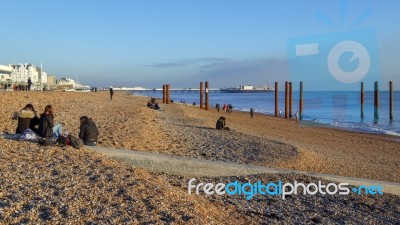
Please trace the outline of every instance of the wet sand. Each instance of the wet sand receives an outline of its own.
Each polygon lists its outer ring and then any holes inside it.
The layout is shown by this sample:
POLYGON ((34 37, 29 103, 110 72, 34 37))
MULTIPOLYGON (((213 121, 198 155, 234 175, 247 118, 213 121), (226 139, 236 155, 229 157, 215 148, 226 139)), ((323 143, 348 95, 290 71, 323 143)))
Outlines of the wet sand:
MULTIPOLYGON (((377 196, 309 196, 294 198, 286 203, 279 199, 261 200, 246 202, 241 198, 196 196, 187 194, 186 183, 191 178, 151 173, 102 156, 84 148, 79 150, 71 148, 43 147, 29 143, 0 139, 0 223, 56 223, 60 222, 71 223, 193 223, 237 224, 268 222, 291 222, 298 221, 318 223, 355 221, 390 223, 400 220, 399 197, 391 195, 377 196), (317 205, 333 206, 330 211, 317 205)), ((215 110, 205 111, 194 107, 175 104, 161 104, 162 112, 146 108, 147 98, 133 96, 117 91, 112 102, 107 92, 86 93, 49 92, 45 93, 9 92, 0 93, 1 115, 0 131, 14 133, 17 121, 11 120, 11 114, 31 102, 40 113, 47 104, 52 104, 56 112, 55 120, 64 123, 71 133, 77 135, 79 127, 79 116, 86 115, 93 118, 100 130, 99 146, 129 149, 190 157, 284 168, 396 182, 400 182, 400 143, 397 137, 357 133, 327 128, 302 126, 297 122, 256 114, 253 120, 247 113, 234 112, 230 115, 215 110), (228 125, 234 131, 218 131, 214 129, 216 119, 222 115, 226 116, 228 125)), ((258 175, 251 179, 285 179, 291 181, 295 179, 313 181, 308 177, 297 177, 293 175, 267 175, 258 175)))

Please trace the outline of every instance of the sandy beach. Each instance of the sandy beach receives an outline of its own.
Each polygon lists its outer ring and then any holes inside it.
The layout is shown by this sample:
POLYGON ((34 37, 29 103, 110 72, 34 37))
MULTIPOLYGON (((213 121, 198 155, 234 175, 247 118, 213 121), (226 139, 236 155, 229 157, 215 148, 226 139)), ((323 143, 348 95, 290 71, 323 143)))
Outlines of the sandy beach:
MULTIPOLYGON (((153 173, 104 156, 84 148, 77 150, 70 147, 44 147, 31 143, 0 139, 0 223, 8 223, 124 224, 167 224, 171 223, 212 224, 290 223, 294 222, 307 223, 395 223, 400 221, 400 197, 388 194, 381 196, 361 196, 353 194, 346 196, 296 196, 284 201, 278 198, 258 197, 250 202, 240 197, 193 195, 187 195, 187 183, 192 177, 175 176, 164 173, 153 173)), ((130 95, 126 92, 117 92, 111 102, 107 92, 87 93, 57 92, 2 92, 0 100, 0 132, 15 133, 16 121, 11 119, 12 112, 22 109, 26 103, 32 103, 40 114, 47 104, 52 104, 55 110, 55 121, 61 123, 73 134, 77 135, 79 131, 79 117, 85 115, 91 117, 97 124, 100 131, 99 146, 162 153, 170 155, 290 169, 394 182, 400 182, 400 137, 361 133, 309 125, 289 120, 256 114, 252 120, 247 112, 234 112, 229 114, 211 109, 207 111, 179 104, 161 104, 162 112, 146 107, 147 98, 130 95), (216 120, 223 115, 232 131, 214 130, 216 120)), ((240 180, 297 180, 311 182, 315 178, 290 174, 263 174, 243 177, 197 178, 209 182, 240 180)))

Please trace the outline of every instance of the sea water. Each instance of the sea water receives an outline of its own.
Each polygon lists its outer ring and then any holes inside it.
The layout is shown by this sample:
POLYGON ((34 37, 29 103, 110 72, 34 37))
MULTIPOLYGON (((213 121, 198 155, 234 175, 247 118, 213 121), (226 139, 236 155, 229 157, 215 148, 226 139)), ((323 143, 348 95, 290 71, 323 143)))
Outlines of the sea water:
MULTIPOLYGON (((394 92, 394 120, 390 121, 389 116, 389 91, 380 91, 379 121, 374 120, 374 91, 365 92, 364 111, 364 119, 361 118, 360 92, 353 92, 305 91, 303 94, 304 98, 303 109, 303 121, 313 121, 317 124, 323 124, 342 128, 352 130, 376 133, 381 133, 400 136, 400 92, 394 92)), ((250 108, 253 108, 255 112, 272 115, 274 114, 275 106, 274 100, 275 98, 274 92, 260 93, 229 93, 209 92, 209 105, 214 107, 217 102, 221 107, 225 104, 232 104, 234 110, 245 111, 249 112, 250 108)), ((199 106, 199 92, 185 92, 171 91, 171 99, 175 102, 179 102, 184 101, 190 105, 194 102, 199 106)), ((135 95, 150 96, 158 98, 162 98, 162 91, 150 91, 148 92, 134 92, 135 95)), ((299 110, 299 92, 293 91, 293 103, 292 114, 299 110)), ((285 112, 284 97, 285 93, 281 91, 279 94, 279 107, 282 111, 283 117, 285 112)))

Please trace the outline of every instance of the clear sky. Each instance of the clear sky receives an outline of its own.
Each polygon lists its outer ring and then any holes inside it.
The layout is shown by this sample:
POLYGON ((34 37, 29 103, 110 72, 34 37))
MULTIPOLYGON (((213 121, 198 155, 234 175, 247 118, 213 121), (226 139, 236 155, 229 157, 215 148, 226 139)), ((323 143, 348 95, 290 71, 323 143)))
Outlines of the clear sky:
POLYGON ((80 82, 91 85, 106 86, 132 86, 159 87, 163 84, 169 83, 176 87, 184 87, 197 86, 200 81, 208 80, 213 87, 236 86, 240 84, 265 84, 269 81, 283 81, 290 78, 287 40, 294 38, 369 28, 375 29, 377 43, 380 72, 383 82, 394 79, 396 88, 400 90, 400 75, 398 58, 400 58, 400 2, 395 0, 390 1, 360 0, 348 1, 334 0, 328 1, 306 0, 255 0, 243 1, 221 0, 152 0, 133 1, 112 0, 24 1, 0 1, 0 23, 2 31, 0 35, 0 65, 30 62, 38 66, 42 62, 45 71, 58 77, 69 77, 73 78, 77 75, 80 82))

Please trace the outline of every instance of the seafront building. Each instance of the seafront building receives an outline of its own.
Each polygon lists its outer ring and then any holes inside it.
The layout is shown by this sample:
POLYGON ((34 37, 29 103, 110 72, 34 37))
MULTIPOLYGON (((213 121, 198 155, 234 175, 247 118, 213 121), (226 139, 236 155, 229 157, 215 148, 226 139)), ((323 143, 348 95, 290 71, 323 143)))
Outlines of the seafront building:
POLYGON ((75 85, 76 83, 73 79, 67 78, 61 78, 57 81, 58 85, 75 85))
POLYGON ((31 78, 32 83, 38 83, 39 79, 40 68, 37 67, 29 63, 27 63, 23 64, 11 65, 11 66, 13 69, 11 76, 14 83, 27 83, 29 78, 31 78))
POLYGON ((32 84, 32 88, 35 89, 40 88, 42 83, 42 87, 48 86, 48 77, 46 72, 42 71, 41 67, 36 66, 30 63, 22 63, 24 64, 18 63, 20 64, 15 64, 6 66, 4 65, 0 65, 0 88, 6 88, 4 87, 10 88, 16 85, 28 85, 28 80, 30 77, 32 84))
POLYGON ((1 90, 5 89, 11 86, 12 82, 12 78, 11 75, 12 71, 12 67, 8 66, 0 65, 0 86, 1 90))
POLYGON ((28 80, 30 77, 32 84, 31 90, 40 90, 41 87, 44 90, 90 90, 90 86, 86 85, 83 85, 72 79, 64 77, 57 80, 57 77, 53 75, 49 75, 44 71, 42 71, 42 68, 34 65, 30 63, 26 63, 22 64, 21 63, 17 64, 5 66, 6 65, 0 65, 0 90, 12 90, 21 85, 26 87, 28 84, 28 80))
POLYGON ((47 85, 50 87, 57 85, 57 80, 56 76, 52 75, 47 75, 47 85))
POLYGON ((13 68, 9 66, 6 66, 0 65, 0 82, 4 83, 7 82, 11 82, 12 80, 11 74, 13 70, 13 68))

